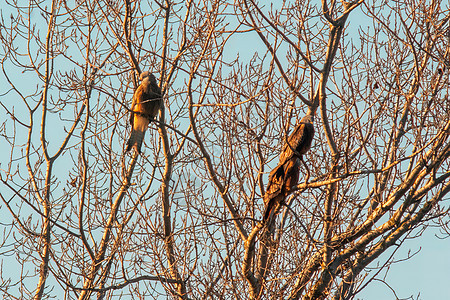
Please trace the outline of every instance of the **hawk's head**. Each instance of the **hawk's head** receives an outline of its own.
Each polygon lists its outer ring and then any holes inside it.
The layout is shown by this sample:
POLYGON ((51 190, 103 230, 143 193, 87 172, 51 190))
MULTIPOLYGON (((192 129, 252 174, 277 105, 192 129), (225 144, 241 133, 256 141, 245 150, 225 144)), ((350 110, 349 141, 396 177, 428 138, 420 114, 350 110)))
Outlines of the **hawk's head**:
POLYGON ((144 72, 143 71, 140 75, 140 79, 142 82, 145 78, 151 76, 149 75, 153 75, 147 71, 144 72))
POLYGON ((153 74, 147 71, 145 71, 140 74, 140 80, 143 81, 147 79, 148 81, 149 79, 150 84, 154 86, 158 86, 156 78, 153 74))
POLYGON ((302 118, 300 122, 300 123, 309 124, 313 124, 314 120, 314 115, 307 114, 307 115, 302 118))

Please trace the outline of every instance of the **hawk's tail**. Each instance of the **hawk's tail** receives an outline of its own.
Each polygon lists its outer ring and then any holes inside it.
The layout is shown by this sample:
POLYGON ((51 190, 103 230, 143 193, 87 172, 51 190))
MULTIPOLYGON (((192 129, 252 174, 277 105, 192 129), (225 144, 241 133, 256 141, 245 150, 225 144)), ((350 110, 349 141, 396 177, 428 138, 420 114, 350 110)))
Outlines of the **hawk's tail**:
POLYGON ((141 130, 132 129, 132 131, 129 139, 127 143, 127 145, 126 152, 130 151, 133 146, 135 146, 138 153, 141 153, 141 149, 144 138, 145 131, 141 130))
MULTIPOLYGON (((269 217, 271 214, 272 209, 274 208, 275 203, 274 201, 270 201, 267 203, 267 207, 265 209, 263 217, 263 222, 266 223, 268 221, 269 217)), ((271 200, 273 200, 272 198, 271 200)))

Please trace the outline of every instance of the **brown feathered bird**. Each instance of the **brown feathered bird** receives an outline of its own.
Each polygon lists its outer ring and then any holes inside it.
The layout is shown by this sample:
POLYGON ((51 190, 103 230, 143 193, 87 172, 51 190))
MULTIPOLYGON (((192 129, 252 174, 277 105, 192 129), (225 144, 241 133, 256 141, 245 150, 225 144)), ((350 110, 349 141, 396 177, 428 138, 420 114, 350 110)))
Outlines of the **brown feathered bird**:
POLYGON ((280 161, 277 167, 269 174, 269 181, 264 198, 264 200, 266 207, 263 218, 263 221, 267 221, 272 213, 272 210, 278 206, 277 204, 282 204, 292 188, 297 185, 299 177, 300 162, 303 162, 307 171, 307 180, 309 177, 309 170, 302 157, 306 152, 310 149, 314 135, 314 128, 313 124, 314 118, 313 114, 308 114, 297 124, 292 133, 287 139, 287 140, 280 155, 280 161))
POLYGON ((126 150, 127 152, 134 147, 138 153, 141 153, 141 149, 144 136, 150 122, 155 119, 156 116, 163 103, 162 99, 161 90, 157 83, 155 76, 148 72, 143 72, 140 76, 141 83, 134 93, 131 109, 130 120, 132 127, 132 131, 128 141, 126 150))

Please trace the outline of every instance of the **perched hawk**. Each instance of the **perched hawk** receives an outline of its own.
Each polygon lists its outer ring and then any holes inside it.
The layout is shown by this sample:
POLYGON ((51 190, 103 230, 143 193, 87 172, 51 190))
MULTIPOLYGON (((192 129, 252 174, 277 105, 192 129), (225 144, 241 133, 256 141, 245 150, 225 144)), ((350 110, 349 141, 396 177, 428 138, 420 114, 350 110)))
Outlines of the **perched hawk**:
POLYGON ((155 76, 147 72, 143 72, 140 76, 141 83, 134 94, 131 108, 130 121, 132 127, 132 131, 128 141, 126 151, 128 152, 134 146, 137 152, 141 154, 141 148, 145 133, 150 122, 155 119, 158 112, 162 105, 162 99, 161 90, 157 83, 155 76))
POLYGON ((264 200, 266 207, 262 221, 266 222, 275 208, 282 204, 292 188, 296 186, 299 178, 300 162, 302 162, 307 170, 307 179, 309 176, 309 170, 307 166, 304 162, 302 156, 310 149, 314 135, 313 114, 304 116, 294 129, 293 133, 288 137, 286 142, 280 155, 280 161, 277 167, 269 174, 269 181, 265 195, 264 200))

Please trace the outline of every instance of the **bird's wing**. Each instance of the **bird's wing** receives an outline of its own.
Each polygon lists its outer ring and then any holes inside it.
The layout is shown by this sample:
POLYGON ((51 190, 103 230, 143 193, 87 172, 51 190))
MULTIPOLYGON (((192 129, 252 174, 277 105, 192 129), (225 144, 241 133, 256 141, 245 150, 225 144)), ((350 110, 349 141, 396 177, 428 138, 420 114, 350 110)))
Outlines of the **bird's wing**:
POLYGON ((292 188, 297 185, 299 176, 299 171, 300 161, 297 157, 291 159, 284 164, 280 164, 270 173, 269 178, 269 183, 267 187, 266 193, 264 197, 264 201, 266 206, 263 217, 263 221, 267 222, 270 216, 273 215, 272 211, 281 205, 292 188))
POLYGON ((292 188, 296 186, 298 183, 300 167, 300 159, 296 157, 292 157, 286 164, 284 174, 284 179, 285 183, 284 190, 285 196, 287 196, 292 188))
POLYGON ((284 183, 284 166, 280 164, 274 169, 273 169, 269 175, 269 181, 266 189, 266 193, 264 197, 264 201, 267 203, 273 198, 280 194, 284 183))
POLYGON ((160 94, 149 91, 151 92, 147 92, 143 93, 143 99, 141 107, 141 113, 151 120, 155 118, 159 110, 162 103, 162 97, 160 94))
POLYGON ((280 163, 284 164, 286 162, 292 158, 296 153, 296 156, 300 156, 306 153, 310 149, 314 134, 314 127, 312 123, 300 122, 294 129, 293 133, 289 137, 286 143, 280 156, 280 163))
POLYGON ((303 123, 299 123, 294 129, 293 133, 288 137, 286 142, 280 155, 280 164, 284 164, 287 161, 291 159, 295 152, 295 149, 303 142, 304 138, 305 124, 303 123))
POLYGON ((273 215, 272 211, 277 208, 284 198, 284 196, 282 192, 284 188, 283 187, 285 183, 285 173, 283 164, 279 164, 275 169, 273 169, 269 175, 269 181, 264 198, 265 206, 265 210, 263 216, 263 221, 267 222, 270 216, 273 215))

